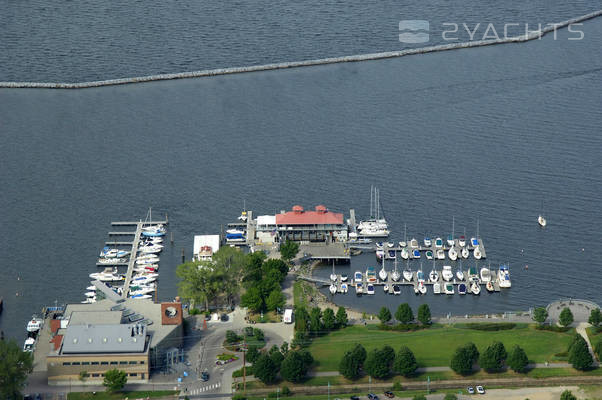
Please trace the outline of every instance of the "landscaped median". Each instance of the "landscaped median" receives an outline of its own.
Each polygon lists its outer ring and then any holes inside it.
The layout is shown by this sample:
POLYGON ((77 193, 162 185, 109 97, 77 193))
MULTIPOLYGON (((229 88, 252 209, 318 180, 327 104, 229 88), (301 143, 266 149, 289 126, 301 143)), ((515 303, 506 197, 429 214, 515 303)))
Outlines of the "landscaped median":
POLYGON ((179 391, 167 390, 161 391, 133 391, 105 392, 74 392, 68 393, 67 400, 119 400, 127 398, 132 400, 137 399, 156 398, 154 399, 163 398, 173 398, 179 394, 179 391))

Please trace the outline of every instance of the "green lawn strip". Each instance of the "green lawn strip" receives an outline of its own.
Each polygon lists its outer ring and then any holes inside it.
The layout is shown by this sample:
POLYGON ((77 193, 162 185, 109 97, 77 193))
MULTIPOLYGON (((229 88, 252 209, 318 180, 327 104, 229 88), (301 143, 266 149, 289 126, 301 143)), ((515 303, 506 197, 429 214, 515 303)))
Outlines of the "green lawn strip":
POLYGON ((525 351, 531 362, 555 361, 554 354, 565 352, 572 335, 572 331, 561 333, 537 330, 526 324, 517 324, 516 329, 497 331, 482 331, 453 326, 435 326, 430 329, 411 332, 382 331, 376 326, 351 326, 344 329, 332 332, 327 335, 314 339, 309 348, 316 361, 316 371, 338 371, 338 365, 345 351, 349 350, 357 343, 361 343, 367 351, 387 345, 392 346, 396 350, 403 345, 408 346, 414 353, 418 362, 421 367, 434 366, 448 366, 456 348, 469 342, 474 342, 481 352, 494 341, 501 341, 509 351, 514 344, 519 344, 525 351))
POLYGON ((90 399, 99 400, 120 400, 126 398, 132 399, 145 398, 149 397, 152 398, 170 396, 172 396, 180 392, 176 391, 165 390, 163 391, 125 391, 113 393, 103 392, 96 392, 95 394, 92 392, 74 392, 68 393, 67 400, 86 400, 90 399))
MULTIPOLYGON (((297 395, 294 393, 288 397, 280 395, 280 399, 293 398, 296 400, 332 400, 336 398, 346 399, 354 395, 364 399, 368 391, 357 392, 337 394, 335 391, 331 390, 330 398, 328 394, 318 395, 297 395)), ((396 398, 411 398, 416 395, 421 394, 426 395, 426 390, 409 390, 407 391, 394 391, 396 398)), ((457 394, 460 392, 466 394, 465 390, 459 389, 440 389, 436 390, 431 390, 430 394, 443 394, 452 393, 457 394)), ((254 396, 247 397, 248 400, 262 400, 268 397, 265 395, 253 397, 254 396)), ((377 390, 371 391, 379 396, 379 398, 384 398, 382 389, 377 390)))

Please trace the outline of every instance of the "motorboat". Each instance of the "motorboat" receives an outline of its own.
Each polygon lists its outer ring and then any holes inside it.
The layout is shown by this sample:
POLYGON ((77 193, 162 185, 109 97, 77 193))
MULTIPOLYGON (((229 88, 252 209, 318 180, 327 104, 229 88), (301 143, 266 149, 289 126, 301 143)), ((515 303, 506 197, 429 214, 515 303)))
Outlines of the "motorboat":
POLYGON ((376 242, 375 245, 377 249, 381 249, 381 251, 384 247, 384 243, 382 242, 376 242))
POLYGON ((153 246, 146 246, 140 247, 138 248, 138 252, 143 254, 156 254, 161 252, 163 248, 155 245, 151 245, 153 246))
POLYGON ((443 246, 443 242, 441 238, 439 237, 437 238, 436 238, 435 242, 435 246, 437 249, 441 249, 443 246))
POLYGON ((374 295, 375 291, 374 289, 374 285, 370 284, 368 284, 366 288, 366 294, 370 295, 374 295))
POLYGON ((489 280, 486 284, 486 287, 487 291, 492 292, 494 291, 494 286, 492 282, 490 281, 489 280))
POLYGON ((341 293, 347 293, 348 291, 348 284, 346 283, 342 283, 341 286, 341 290, 340 288, 341 293))
POLYGON ((24 343, 23 350, 25 352, 33 352, 35 343, 35 339, 32 337, 28 337, 25 341, 24 343))
POLYGON ((388 237, 390 233, 388 229, 375 226, 369 226, 359 230, 359 235, 365 237, 388 237))
POLYGON ((391 279, 396 282, 401 278, 401 276, 397 269, 397 258, 394 263, 394 270, 391 274, 391 279))
POLYGON ((442 278, 446 281, 450 281, 452 280, 454 275, 453 274, 452 267, 449 265, 444 265, 442 271, 442 278))
POLYGON ((334 283, 329 286, 329 290, 331 294, 335 294, 337 291, 337 287, 334 283))
POLYGON ((432 282, 436 282, 439 280, 439 276, 438 272, 434 269, 430 271, 429 276, 429 280, 432 282))
POLYGON ((538 222, 541 227, 545 227, 547 224, 547 222, 545 218, 541 215, 539 215, 538 218, 538 222))
POLYGON ((141 254, 143 255, 139 255, 136 257, 136 261, 153 260, 159 260, 159 256, 158 256, 155 254, 141 254))
POLYGON ((440 283, 437 282, 433 284, 433 293, 436 294, 440 294, 441 292, 441 287, 440 283))
POLYGON ((131 289, 133 288, 130 288, 129 295, 149 294, 154 292, 155 290, 155 288, 149 287, 139 287, 138 289, 134 290, 131 289))
POLYGON ((423 295, 426 294, 427 290, 426 285, 424 283, 420 282, 418 285, 418 289, 419 293, 423 295))
POLYGON ((419 287, 420 286, 416 285, 414 287, 414 292, 417 296, 419 293, 419 287))
POLYGON ((87 289, 85 290, 89 291, 93 291, 97 290, 96 286, 92 285, 85 288, 87 289))
POLYGON ((132 279, 139 278, 155 278, 159 277, 159 275, 158 273, 154 273, 149 271, 145 271, 145 272, 135 274, 132 278, 132 279))
POLYGON ((473 253, 474 258, 478 260, 482 258, 482 254, 479 247, 475 247, 473 253))
POLYGON ((226 229, 226 234, 237 234, 244 235, 245 233, 245 231, 241 229, 236 228, 226 229))
MULTIPOLYGON (((335 265, 333 260, 332 271, 330 275, 330 279, 331 281, 335 281, 337 280, 337 276, 335 272, 335 265)), ((336 288, 335 286, 335 290, 336 292, 336 288)))
POLYGON ((99 255, 99 257, 104 258, 116 258, 119 250, 115 248, 104 247, 101 251, 99 255))
POLYGON ((388 284, 385 283, 383 286, 383 289, 386 294, 389 290, 389 288, 388 284))
POLYGON ((468 258, 470 253, 469 254, 469 250, 465 247, 462 247, 461 252, 461 254, 462 258, 466 259, 468 258))
POLYGON ((155 264, 159 262, 159 258, 148 259, 144 258, 146 259, 137 260, 136 259, 135 264, 139 266, 143 266, 151 264, 155 264))
POLYGON ((125 279, 126 278, 122 275, 117 273, 117 270, 111 270, 109 267, 102 272, 89 274, 90 279, 98 280, 102 282, 107 282, 120 281, 125 279))
POLYGON ((454 237, 453 239, 453 235, 449 234, 447 238, 447 243, 449 247, 454 246, 455 242, 454 237))
POLYGON ((342 282, 346 282, 348 280, 348 276, 346 274, 342 274, 340 279, 342 282))
POLYGON ((509 267, 506 265, 501 265, 499 268, 498 272, 498 276, 499 286, 502 288, 509 288, 511 287, 511 283, 509 275, 509 267))
POLYGON ((374 267, 368 267, 366 271, 366 281, 371 283, 375 283, 377 281, 375 269, 374 267))
POLYGON ((387 253, 386 258, 389 259, 394 259, 392 260, 396 259, 396 254, 395 250, 388 250, 387 253))
POLYGON ((417 239, 413 238, 412 238, 410 242, 410 247, 414 249, 419 247, 419 245, 417 239))
POLYGON ((385 254, 385 251, 381 248, 382 249, 377 249, 375 253, 377 260, 378 261, 380 262, 383 258, 385 254))
POLYGON ((489 269, 485 267, 482 267, 480 271, 480 278, 481 282, 486 283, 491 281, 491 273, 489 269))
POLYGON ((91 304, 96 303, 96 298, 87 298, 84 300, 80 302, 83 304, 91 304))
POLYGON ((400 295, 401 293, 401 289, 400 285, 393 285, 393 294, 396 295, 400 295))
POLYGON ((94 297, 96 296, 96 292, 94 291, 89 291, 84 293, 85 297, 94 297))
POLYGON ((444 290, 446 295, 452 295, 455 293, 454 289, 454 285, 450 283, 446 283, 444 286, 444 290))
POLYGON ((432 241, 430 237, 425 237, 424 239, 424 243, 425 247, 431 247, 432 245, 432 241))
POLYGON ((161 227, 162 228, 154 227, 144 227, 142 233, 141 231, 142 236, 149 237, 153 237, 164 236, 166 231, 165 228, 161 227))
POLYGON ((461 247, 465 247, 466 245, 466 239, 464 235, 463 235, 459 237, 458 242, 459 246, 461 247))
POLYGON ((137 294, 133 295, 128 296, 133 299, 151 299, 152 297, 151 295, 147 294, 137 294))
POLYGON ((402 246, 402 248, 407 246, 407 243, 404 241, 399 241, 399 243, 398 243, 401 248, 402 246))
POLYGON ((236 242, 242 242, 246 241, 245 235, 244 234, 236 233, 227 233, 226 236, 226 241, 231 243, 236 242))
POLYGON ((458 286, 458 294, 463 295, 465 295, 467 291, 466 285, 464 283, 460 283, 458 286))
POLYGON ((471 284, 470 288, 472 293, 475 295, 479 295, 481 290, 480 286, 477 281, 473 281, 471 284))
POLYGON ((409 258, 409 253, 407 249, 407 248, 403 247, 400 253, 400 254, 403 259, 406 260, 409 258))
POLYGON ((410 267, 409 268, 409 264, 407 264, 406 267, 403 272, 403 276, 405 280, 409 282, 412 281, 413 277, 413 273, 410 267))
POLYGON ((428 260, 432 260, 434 258, 433 253, 431 250, 427 250, 429 251, 426 251, 425 255, 427 259, 428 260))
POLYGON ((128 260, 124 258, 100 258, 97 260, 98 264, 107 265, 111 265, 122 264, 127 263, 128 260))
POLYGON ((414 249, 416 250, 413 250, 412 255, 414 259, 419 259, 420 257, 420 251, 418 249, 414 249))
POLYGON ((392 248, 394 245, 394 243, 392 242, 386 242, 386 246, 390 248, 392 248))
POLYGON ((473 237, 470 240, 471 246, 473 247, 477 247, 479 244, 479 242, 477 238, 473 237))
POLYGON ((479 277, 478 272, 476 267, 470 267, 468 271, 468 280, 471 281, 478 281, 479 277))
POLYGON ((34 315, 30 321, 28 323, 26 327, 27 332, 29 332, 33 333, 37 332, 42 328, 43 324, 43 320, 39 318, 34 315))
POLYGON ((139 245, 141 246, 150 245, 161 244, 163 240, 161 237, 145 237, 147 238, 143 238, 139 241, 139 245))
POLYGON ((445 251, 442 249, 438 249, 436 252, 436 258, 440 260, 444 260, 445 258, 445 251))
POLYGON ((448 257, 449 255, 450 260, 454 261, 457 260, 458 253, 457 252, 454 247, 451 247, 448 252, 448 257))
POLYGON ((361 272, 360 271, 356 271, 354 274, 354 281, 355 283, 359 283, 363 282, 363 276, 361 272))
POLYGON ((363 284, 361 282, 357 282, 355 286, 356 294, 359 295, 363 294, 364 288, 363 289, 363 284))
POLYGON ((237 219, 243 222, 246 222, 248 217, 247 216, 247 212, 244 206, 243 207, 243 211, 242 211, 240 216, 237 219))

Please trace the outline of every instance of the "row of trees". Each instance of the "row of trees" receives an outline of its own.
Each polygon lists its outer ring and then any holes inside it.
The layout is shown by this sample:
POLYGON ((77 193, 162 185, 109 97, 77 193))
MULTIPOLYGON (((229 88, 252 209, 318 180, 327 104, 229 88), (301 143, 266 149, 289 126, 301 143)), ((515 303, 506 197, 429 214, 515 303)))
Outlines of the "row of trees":
POLYGON ((486 348, 481 355, 474 343, 469 343, 463 346, 457 348, 452 358, 450 366, 452 370, 461 375, 467 375, 472 373, 474 367, 478 360, 479 366, 488 372, 498 372, 503 370, 506 363, 510 369, 516 372, 526 372, 528 365, 528 358, 525 352, 520 346, 516 345, 511 349, 510 353, 507 352, 503 343, 496 341, 486 348))
POLYGON ((314 307, 308 312, 306 308, 302 306, 297 306, 295 309, 295 328, 296 332, 303 332, 317 336, 322 333, 345 327, 348 321, 348 317, 344 307, 339 307, 336 313, 331 308, 327 308, 323 311, 318 307, 314 307))
POLYGON ((369 354, 361 344, 356 344, 353 349, 345 353, 339 364, 339 373, 348 379, 354 380, 361 376, 362 370, 367 374, 378 379, 383 379, 389 376, 392 371, 405 376, 412 376, 418 367, 417 362, 413 353, 408 347, 402 346, 396 354, 393 348, 389 346, 385 346, 379 349, 373 349, 369 354))
POLYGON ((300 382, 305 378, 310 367, 313 362, 313 357, 306 349, 296 350, 290 350, 286 341, 280 349, 274 345, 268 352, 253 352, 249 351, 247 358, 252 364, 252 368, 254 376, 266 384, 271 384, 276 382, 278 378, 278 374, 285 380, 291 382, 300 382))
MULTIPOLYGON (((574 321, 574 317, 569 307, 564 307, 559 316, 558 322, 561 326, 566 327, 570 326, 574 321)), ((595 327, 599 327, 602 322, 602 314, 599 308, 591 309, 590 315, 588 321, 591 325, 595 327)), ((548 313, 545 307, 538 307, 534 309, 533 320, 541 324, 545 322, 548 317, 548 313)))
MULTIPOLYGON (((413 322, 415 318, 412 310, 408 303, 401 303, 398 307, 395 313, 395 319, 403 324, 407 324, 413 322)), ((429 306, 426 304, 422 304, 418 307, 416 319, 424 325, 427 325, 431 323, 431 314, 429 306)), ((390 311, 387 307, 382 307, 379 312, 378 315, 379 320, 384 324, 390 322, 392 318, 392 315, 390 311)))

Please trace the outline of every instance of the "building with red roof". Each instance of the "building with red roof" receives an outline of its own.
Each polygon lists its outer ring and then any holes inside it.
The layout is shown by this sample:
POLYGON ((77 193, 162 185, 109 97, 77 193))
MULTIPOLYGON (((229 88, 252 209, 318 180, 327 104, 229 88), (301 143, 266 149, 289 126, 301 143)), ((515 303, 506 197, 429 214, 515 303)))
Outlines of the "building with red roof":
POLYGON ((281 213, 276 215, 276 227, 282 241, 283 240, 306 241, 345 241, 347 238, 347 226, 344 221, 343 214, 329 211, 324 205, 317 205, 314 210, 306 211, 301 205, 294 205, 291 211, 281 213))

